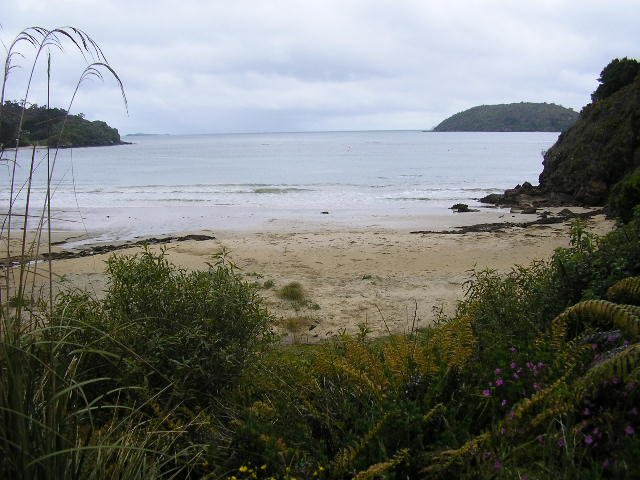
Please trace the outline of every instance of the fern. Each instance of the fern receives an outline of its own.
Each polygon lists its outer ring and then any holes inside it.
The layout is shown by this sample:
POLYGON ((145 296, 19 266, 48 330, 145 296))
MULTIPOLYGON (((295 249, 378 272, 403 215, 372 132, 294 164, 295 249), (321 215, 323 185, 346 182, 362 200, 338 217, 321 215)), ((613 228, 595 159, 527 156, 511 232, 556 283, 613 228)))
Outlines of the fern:
POLYGON ((343 473, 351 469, 360 454, 364 451, 367 446, 379 433, 383 427, 391 417, 392 413, 386 413, 379 421, 375 423, 369 431, 357 442, 344 448, 337 453, 332 463, 332 469, 335 475, 333 476, 339 476, 338 473, 343 473))
POLYGON ((607 296, 612 302, 636 305, 640 305, 640 277, 628 277, 618 282, 608 289, 607 296))
POLYGON ((601 385, 616 378, 621 381, 625 381, 631 378, 635 378, 638 374, 640 367, 640 344, 636 343, 631 346, 626 348, 622 347, 611 352, 602 360, 587 371, 572 387, 576 401, 584 397, 588 392, 592 392, 601 385))
POLYGON ((354 476, 354 480, 368 480, 381 477, 381 475, 409 458, 409 449, 403 449, 398 452, 388 461, 379 463, 372 465, 365 470, 359 472, 354 476))
POLYGON ((567 309, 555 318, 552 323, 554 329, 560 329, 565 328, 569 334, 574 336, 588 326, 598 327, 603 326, 607 327, 612 325, 620 329, 625 335, 632 336, 636 336, 640 331, 640 320, 632 311, 620 305, 610 302, 602 300, 587 300, 579 303, 567 309))
POLYGON ((491 439, 491 432, 484 432, 468 441, 458 449, 446 450, 439 453, 432 458, 431 465, 422 470, 422 473, 429 474, 433 474, 447 470, 453 463, 461 462, 480 451, 481 447, 488 443, 491 439))

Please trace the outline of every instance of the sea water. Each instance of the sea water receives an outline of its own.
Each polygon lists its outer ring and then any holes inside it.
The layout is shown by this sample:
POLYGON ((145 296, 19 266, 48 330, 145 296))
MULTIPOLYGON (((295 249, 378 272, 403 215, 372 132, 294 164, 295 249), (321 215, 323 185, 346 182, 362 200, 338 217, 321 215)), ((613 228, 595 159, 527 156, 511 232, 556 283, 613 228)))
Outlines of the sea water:
MULTIPOLYGON (((140 135, 124 137, 131 145, 69 149, 49 154, 49 162, 54 165, 51 186, 55 228, 101 231, 102 240, 193 230, 227 228, 260 228, 277 221, 332 221, 363 226, 373 218, 444 212, 454 203, 478 204, 477 199, 527 181, 535 184, 542 169, 542 153, 556 141, 558 133, 457 133, 406 131, 372 131, 365 132, 274 133, 199 135, 140 135)), ((43 149, 36 152, 36 167, 31 192, 33 205, 41 204, 46 194, 46 155, 43 149)), ((21 148, 18 158, 14 195, 18 206, 26 193, 25 183, 31 151, 21 148)), ((2 166, 3 184, 0 193, 0 209, 6 211, 9 204, 11 161, 2 166)))

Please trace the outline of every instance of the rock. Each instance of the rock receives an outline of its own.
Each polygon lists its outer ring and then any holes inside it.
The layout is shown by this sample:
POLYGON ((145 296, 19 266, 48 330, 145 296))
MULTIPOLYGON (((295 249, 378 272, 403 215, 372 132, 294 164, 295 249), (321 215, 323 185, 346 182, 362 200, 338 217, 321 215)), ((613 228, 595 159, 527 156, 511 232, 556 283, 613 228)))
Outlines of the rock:
POLYGON ((456 204, 455 204, 449 208, 455 211, 460 213, 469 211, 469 208, 467 204, 460 203, 456 204))
POLYGON ((476 212, 479 210, 475 209, 470 209, 468 205, 466 204, 458 203, 460 204, 455 204, 451 207, 449 208, 451 209, 458 213, 476 212))

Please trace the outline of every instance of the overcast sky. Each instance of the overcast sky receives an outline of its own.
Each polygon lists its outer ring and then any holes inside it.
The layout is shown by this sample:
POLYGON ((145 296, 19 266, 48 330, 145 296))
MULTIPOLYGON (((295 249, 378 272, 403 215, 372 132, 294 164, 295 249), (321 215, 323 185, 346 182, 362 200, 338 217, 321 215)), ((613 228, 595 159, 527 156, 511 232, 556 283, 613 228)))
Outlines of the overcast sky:
MULTIPOLYGON (((431 1, 375 0, 274 1, 116 0, 2 0, 0 37, 7 46, 22 28, 35 25, 51 28, 68 24, 87 31, 99 44, 124 83, 129 104, 128 115, 120 99, 117 84, 109 79, 84 83, 72 109, 91 119, 102 119, 125 133, 194 133, 386 129, 428 129, 457 112, 476 105, 525 101, 557 103, 578 110, 588 102, 602 68, 614 57, 640 58, 640 0, 431 1)), ((84 61, 67 45, 64 56, 54 51, 52 58, 54 102, 65 107, 78 76, 84 61)), ((22 99, 30 58, 16 60, 26 67, 11 74, 7 99, 22 99)), ((28 101, 40 104, 47 103, 40 85, 45 72, 42 64, 35 73, 39 81, 28 101)))

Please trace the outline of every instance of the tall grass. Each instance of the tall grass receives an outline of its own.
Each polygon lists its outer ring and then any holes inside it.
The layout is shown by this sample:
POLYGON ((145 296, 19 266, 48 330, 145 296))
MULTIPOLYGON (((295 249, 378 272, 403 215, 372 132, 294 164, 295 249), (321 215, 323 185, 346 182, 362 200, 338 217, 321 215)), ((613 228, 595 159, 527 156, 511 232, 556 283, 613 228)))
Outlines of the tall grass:
POLYGON ((67 321, 64 315, 53 317, 54 298, 51 263, 43 275, 38 257, 42 248, 51 251, 52 180, 59 149, 31 147, 27 165, 21 165, 20 149, 24 112, 30 97, 37 65, 46 62, 46 106, 50 108, 52 51, 65 52, 65 47, 80 54, 84 65, 68 105, 69 110, 82 83, 90 77, 102 78, 107 72, 116 82, 127 105, 122 82, 96 42, 83 31, 72 27, 53 28, 31 27, 20 32, 6 48, 0 99, 0 129, 4 125, 2 107, 9 94, 8 79, 23 59, 27 64, 27 79, 22 91, 14 94, 22 98, 23 107, 13 145, 0 145, 0 162, 3 168, 3 187, 9 191, 9 201, 0 226, 0 237, 5 255, 0 288, 0 477, 21 479, 102 478, 150 478, 183 476, 197 461, 200 449, 192 444, 179 445, 181 436, 191 426, 187 423, 168 427, 163 417, 147 414, 156 397, 151 396, 138 404, 126 404, 118 400, 129 387, 114 386, 105 394, 92 397, 87 396, 88 389, 107 382, 107 378, 85 378, 79 373, 86 355, 110 355, 105 351, 97 351, 72 340, 80 326, 67 321), (39 206, 32 203, 32 185, 35 171, 46 168, 47 190, 45 202, 39 206), (36 288, 36 279, 44 276, 47 286, 43 291, 36 288), (22 184, 17 180, 20 168, 29 172, 22 184))

